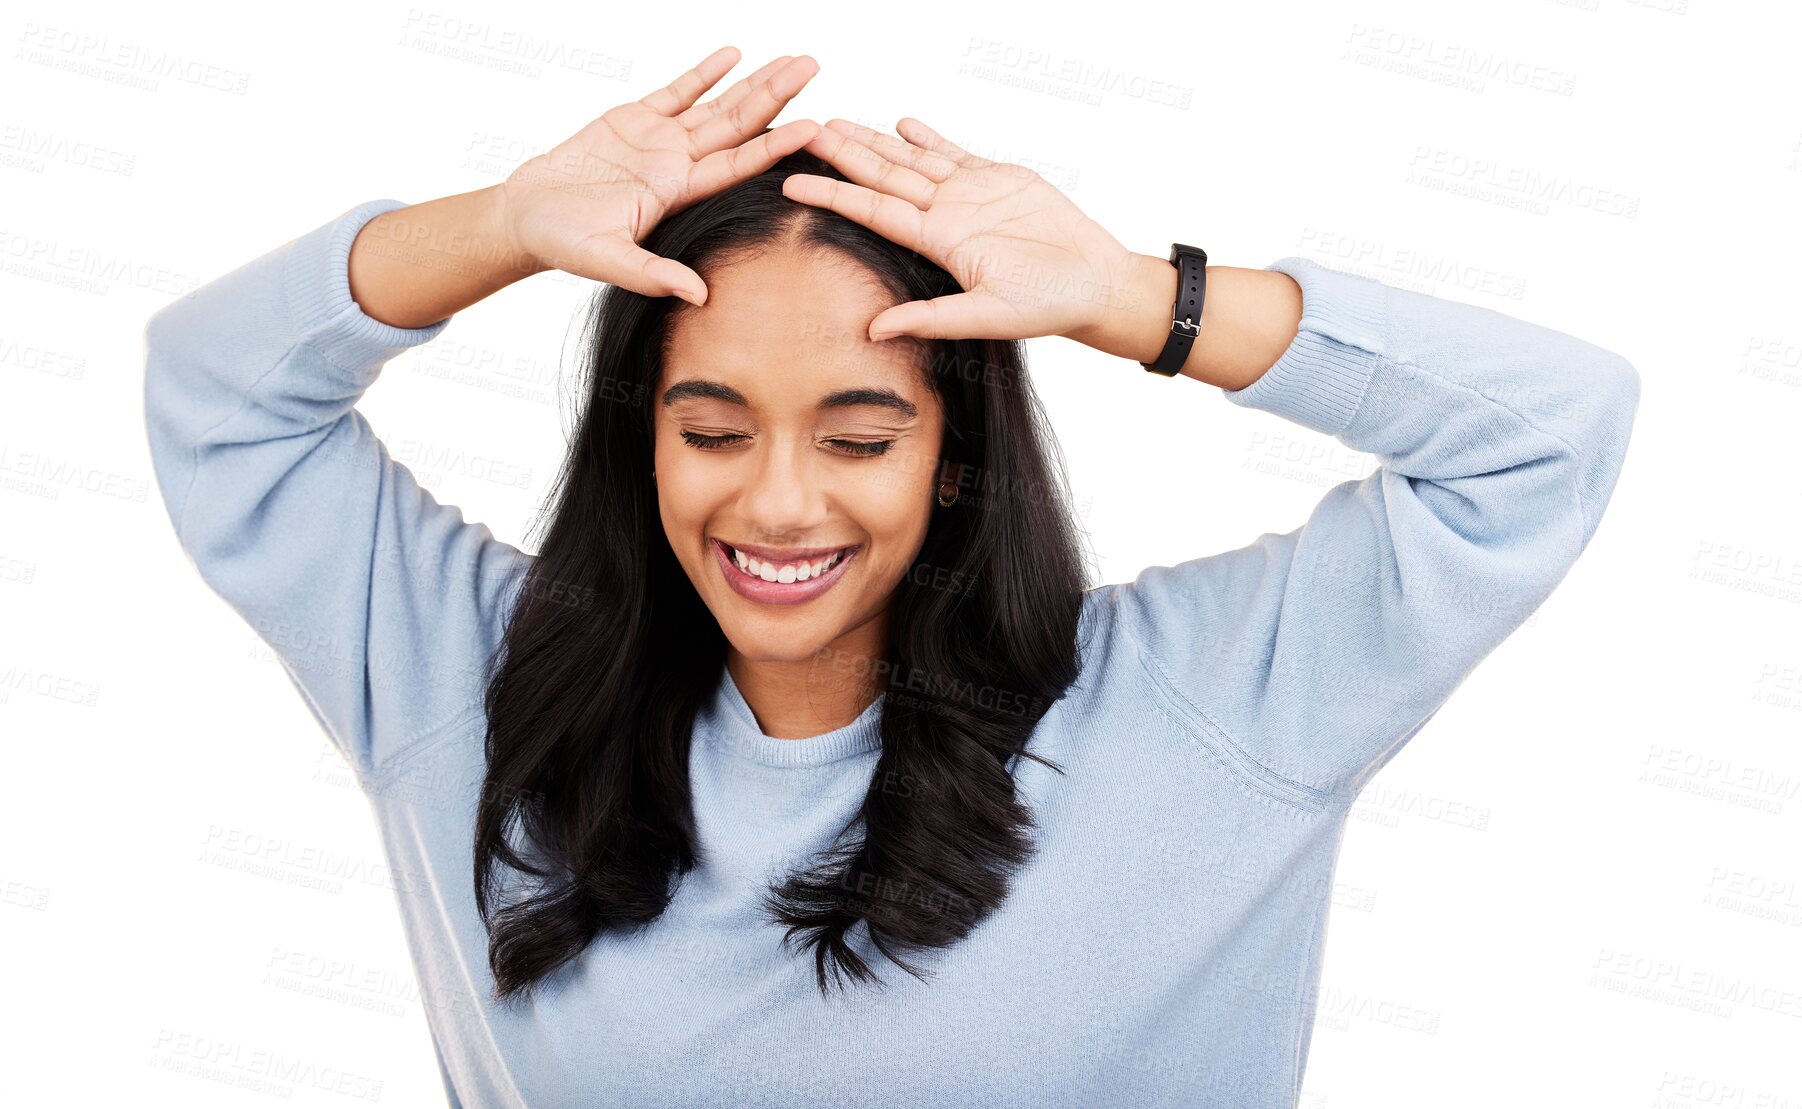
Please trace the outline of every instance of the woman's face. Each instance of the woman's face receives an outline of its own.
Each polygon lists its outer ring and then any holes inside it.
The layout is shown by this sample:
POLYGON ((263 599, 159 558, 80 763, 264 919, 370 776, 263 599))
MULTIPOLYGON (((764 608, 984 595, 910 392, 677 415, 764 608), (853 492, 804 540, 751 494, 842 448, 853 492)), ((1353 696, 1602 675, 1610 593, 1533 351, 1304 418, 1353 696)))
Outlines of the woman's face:
POLYGON ((942 407, 921 379, 917 352, 904 340, 871 342, 868 323, 895 300, 855 263, 829 252, 780 250, 728 264, 709 277, 706 305, 678 310, 658 387, 654 461, 662 525, 677 558, 734 649, 749 660, 816 663, 827 648, 876 658, 883 647, 889 598, 923 543, 935 502, 942 431, 942 407))

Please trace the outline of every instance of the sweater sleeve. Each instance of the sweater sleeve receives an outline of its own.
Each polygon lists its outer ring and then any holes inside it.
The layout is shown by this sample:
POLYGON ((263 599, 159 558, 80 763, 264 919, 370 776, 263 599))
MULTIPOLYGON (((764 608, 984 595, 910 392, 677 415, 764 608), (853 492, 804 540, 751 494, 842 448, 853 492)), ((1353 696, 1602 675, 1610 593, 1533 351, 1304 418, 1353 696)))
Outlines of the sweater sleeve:
POLYGON ((504 589, 526 557, 424 490, 405 466, 393 460, 355 404, 394 355, 435 338, 451 320, 416 329, 398 329, 366 315, 350 296, 347 272, 351 244, 366 222, 404 202, 368 201, 156 311, 145 326, 144 410, 154 471, 179 542, 204 581, 239 613, 274 652, 327 734, 366 781, 413 741, 429 736, 480 702, 483 666, 497 637, 504 589))
POLYGON ((1175 715, 1230 764, 1268 789, 1316 803, 1350 803, 1373 774, 1434 715, 1469 673, 1550 595, 1595 533, 1624 461, 1639 396, 1639 376, 1626 358, 1570 336, 1487 309, 1405 290, 1291 256, 1265 268, 1289 274, 1301 286, 1304 308, 1298 334, 1278 361, 1250 386, 1223 393, 1233 403, 1270 412, 1376 457, 1376 471, 1328 489, 1301 527, 1283 534, 1266 533, 1240 549, 1150 569, 1114 589, 1115 609, 1175 715))

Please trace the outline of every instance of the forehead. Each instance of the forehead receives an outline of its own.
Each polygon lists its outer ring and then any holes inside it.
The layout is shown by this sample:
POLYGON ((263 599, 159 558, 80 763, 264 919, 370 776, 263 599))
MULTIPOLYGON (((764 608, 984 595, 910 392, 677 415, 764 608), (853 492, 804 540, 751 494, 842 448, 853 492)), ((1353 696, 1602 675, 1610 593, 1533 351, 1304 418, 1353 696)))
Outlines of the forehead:
POLYGON ((732 261, 706 274, 709 298, 701 308, 684 305, 674 310, 665 349, 662 389, 683 379, 700 378, 728 383, 755 403, 791 401, 811 403, 815 395, 854 385, 885 387, 913 399, 923 408, 930 403, 930 389, 923 372, 923 345, 900 338, 873 343, 868 337, 868 324, 878 313, 898 302, 866 268, 833 250, 778 247, 732 261))

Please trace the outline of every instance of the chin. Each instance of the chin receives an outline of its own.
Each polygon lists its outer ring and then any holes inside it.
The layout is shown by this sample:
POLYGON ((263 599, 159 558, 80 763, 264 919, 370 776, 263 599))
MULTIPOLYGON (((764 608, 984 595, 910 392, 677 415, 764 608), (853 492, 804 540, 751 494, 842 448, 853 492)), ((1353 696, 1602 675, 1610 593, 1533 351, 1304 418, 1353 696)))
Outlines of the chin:
POLYGON ((782 619, 771 620, 743 619, 741 614, 734 614, 727 620, 721 621, 721 627, 734 649, 747 661, 763 663, 797 663, 815 660, 837 637, 833 634, 813 630, 812 626, 797 626, 782 619))

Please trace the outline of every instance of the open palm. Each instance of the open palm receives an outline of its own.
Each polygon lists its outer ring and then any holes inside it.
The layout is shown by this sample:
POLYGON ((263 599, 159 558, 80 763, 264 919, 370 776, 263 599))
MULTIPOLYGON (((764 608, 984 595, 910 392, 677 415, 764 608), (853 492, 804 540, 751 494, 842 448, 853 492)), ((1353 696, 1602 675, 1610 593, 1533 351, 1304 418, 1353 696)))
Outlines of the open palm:
POLYGON ((927 338, 1021 338, 1067 334, 1094 322, 1119 292, 1131 253, 1101 226, 1081 212, 1063 193, 1026 166, 983 159, 962 149, 917 120, 905 117, 897 126, 907 141, 840 119, 832 119, 805 147, 844 173, 851 183, 808 173, 787 176, 783 193, 792 200, 830 209, 933 261, 956 279, 965 292, 891 307, 871 320, 871 339, 907 334, 927 338))
POLYGON ((738 59, 737 49, 724 46, 667 86, 636 101, 614 107, 563 142, 518 166, 498 190, 503 221, 517 250, 542 264, 648 295, 678 295, 700 304, 706 299, 706 286, 690 267, 646 251, 637 245, 664 216, 758 173, 801 146, 821 129, 816 122, 801 119, 758 134, 819 69, 808 56, 777 58, 709 102, 695 103, 738 59))

